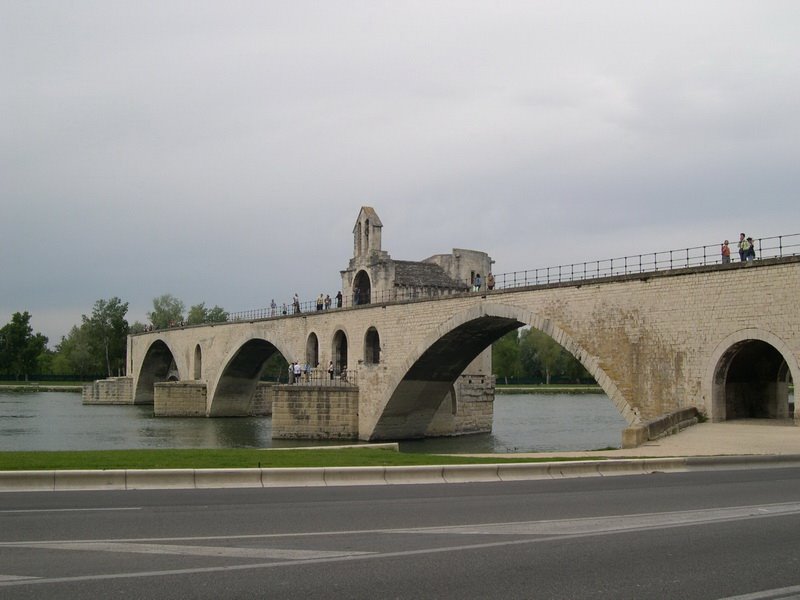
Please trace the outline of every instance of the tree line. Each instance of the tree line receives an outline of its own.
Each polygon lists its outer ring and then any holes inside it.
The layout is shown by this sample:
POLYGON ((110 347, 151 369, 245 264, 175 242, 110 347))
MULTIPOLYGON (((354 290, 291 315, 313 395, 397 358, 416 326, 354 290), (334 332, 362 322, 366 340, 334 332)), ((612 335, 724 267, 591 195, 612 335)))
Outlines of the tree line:
POLYGON ((187 312, 183 302, 170 294, 165 294, 153 299, 153 310, 147 313, 149 324, 136 322, 129 324, 126 318, 129 304, 116 297, 97 300, 94 304, 90 315, 82 314, 80 325, 74 325, 66 336, 52 349, 48 348, 48 338, 40 333, 34 333, 31 323, 31 314, 27 311, 14 313, 10 321, 0 329, 0 376, 17 380, 26 380, 32 375, 65 376, 71 378, 88 379, 100 376, 115 376, 125 372, 128 334, 182 324, 191 325, 227 321, 228 313, 218 305, 208 309, 204 303, 191 306, 187 312))
POLYGON ((580 362, 547 334, 533 328, 511 331, 494 343, 492 353, 493 374, 497 376, 497 384, 507 383, 594 383, 594 379, 580 362))

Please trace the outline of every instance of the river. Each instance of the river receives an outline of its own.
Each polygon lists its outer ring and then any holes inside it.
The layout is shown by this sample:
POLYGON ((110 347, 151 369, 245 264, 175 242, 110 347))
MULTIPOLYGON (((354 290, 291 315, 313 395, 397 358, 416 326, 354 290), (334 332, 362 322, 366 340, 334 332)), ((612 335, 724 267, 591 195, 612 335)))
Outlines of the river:
MULTIPOLYGON (((271 440, 271 418, 257 417, 227 418, 157 418, 152 415, 152 406, 83 406, 79 393, 59 392, 0 392, 0 451, 27 450, 100 450, 104 449, 278 447, 341 444, 342 442, 322 442, 306 440, 271 440)), ((625 422, 605 394, 516 394, 495 396, 493 433, 400 442, 402 451, 437 453, 485 453, 580 450, 619 447, 625 422)))

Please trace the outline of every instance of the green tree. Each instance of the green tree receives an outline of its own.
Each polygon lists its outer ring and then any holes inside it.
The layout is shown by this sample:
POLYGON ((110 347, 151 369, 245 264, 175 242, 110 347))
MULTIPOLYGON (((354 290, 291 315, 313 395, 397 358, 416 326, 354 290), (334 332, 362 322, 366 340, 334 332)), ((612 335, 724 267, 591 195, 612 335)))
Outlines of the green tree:
POLYGON ((507 385, 509 377, 518 377, 522 372, 520 358, 519 338, 518 329, 508 333, 495 342, 492 347, 492 369, 495 376, 503 379, 507 385))
POLYGON ((186 321, 188 325, 196 325, 201 324, 206 322, 207 314, 207 310, 204 305, 204 302, 196 305, 191 306, 187 314, 186 321))
POLYGON ((185 308, 184 303, 170 294, 165 294, 153 299, 153 311, 146 314, 155 328, 165 328, 179 324, 183 321, 183 315, 185 308))
POLYGON ((567 352, 548 335, 538 330, 531 328, 525 332, 521 337, 520 343, 523 368, 527 375, 541 376, 545 383, 549 384, 553 376, 559 372, 559 367, 563 361, 561 356, 567 352))
POLYGON ((133 334, 145 332, 148 326, 142 323, 137 320, 132 324, 130 324, 129 329, 129 333, 133 334))
POLYGON ((83 378, 87 376, 101 373, 103 369, 102 357, 94 356, 88 328, 84 326, 73 326, 68 335, 63 338, 56 348, 56 355, 53 362, 53 370, 54 374, 77 375, 83 378))
POLYGON ((264 381, 281 381, 279 380, 287 381, 288 377, 288 362, 280 352, 274 352, 266 362, 262 371, 261 380, 264 381))
POLYGON ((215 306, 207 311, 206 322, 213 323, 224 322, 228 320, 229 313, 219 306, 215 305, 215 306))
POLYGON ((0 329, 0 371, 13 375, 18 379, 24 377, 26 381, 29 375, 36 371, 38 358, 46 349, 48 338, 40 333, 34 334, 30 323, 31 315, 26 311, 22 313, 17 312, 12 315, 11 321, 0 329))
POLYGON ((190 325, 196 325, 206 323, 225 322, 228 318, 228 313, 222 308, 216 305, 210 309, 206 308, 204 302, 199 304, 191 306, 187 314, 186 322, 190 325))
POLYGON ((117 296, 106 301, 101 299, 95 302, 91 316, 82 315, 83 324, 89 337, 90 346, 95 357, 100 356, 108 376, 112 376, 115 372, 119 373, 124 369, 126 357, 126 340, 129 329, 128 323, 125 318, 128 308, 128 302, 122 302, 117 296))

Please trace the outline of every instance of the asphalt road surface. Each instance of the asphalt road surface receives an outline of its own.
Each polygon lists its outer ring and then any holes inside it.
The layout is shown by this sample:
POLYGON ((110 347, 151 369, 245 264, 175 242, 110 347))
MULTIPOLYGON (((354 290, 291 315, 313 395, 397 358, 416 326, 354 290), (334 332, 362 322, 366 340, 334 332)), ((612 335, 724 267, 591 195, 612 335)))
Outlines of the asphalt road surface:
POLYGON ((0 599, 39 598, 303 598, 779 598, 800 597, 800 469, 764 469, 503 483, 356 487, 0 494, 0 599))

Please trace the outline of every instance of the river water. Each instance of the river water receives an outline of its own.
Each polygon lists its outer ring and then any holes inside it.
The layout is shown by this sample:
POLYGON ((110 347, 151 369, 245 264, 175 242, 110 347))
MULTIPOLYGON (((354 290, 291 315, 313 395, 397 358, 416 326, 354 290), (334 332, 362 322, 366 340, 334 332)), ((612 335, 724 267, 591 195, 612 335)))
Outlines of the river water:
MULTIPOLYGON (((263 417, 219 418, 157 418, 152 415, 152 406, 83 406, 79 393, 59 392, 0 392, 0 451, 27 450, 102 450, 106 449, 280 447, 341 444, 342 442, 322 442, 306 440, 271 440, 271 419, 263 417)), ((516 394, 496 396, 494 407, 494 427, 492 433, 446 438, 433 438, 400 443, 403 451, 437 453, 484 453, 582 450, 619 447, 625 422, 604 394, 516 394)))

